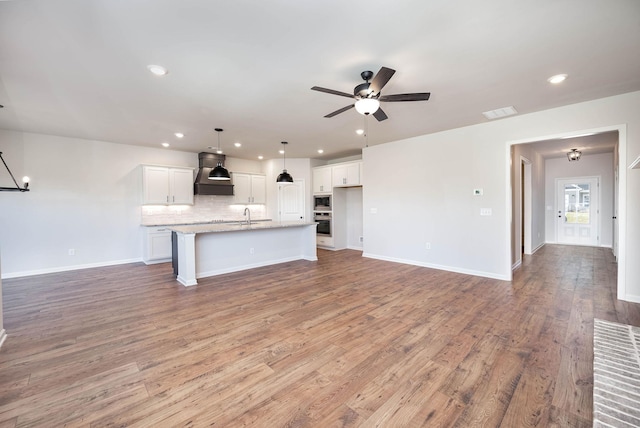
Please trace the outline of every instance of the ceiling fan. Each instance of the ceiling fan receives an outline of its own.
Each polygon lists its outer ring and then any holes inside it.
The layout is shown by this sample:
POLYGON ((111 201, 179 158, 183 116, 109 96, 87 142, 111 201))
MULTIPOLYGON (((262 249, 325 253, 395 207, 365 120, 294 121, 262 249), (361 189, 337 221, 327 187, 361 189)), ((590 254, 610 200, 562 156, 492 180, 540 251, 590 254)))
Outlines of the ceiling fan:
POLYGON ((378 73, 374 76, 373 71, 362 71, 361 76, 365 82, 358 85, 354 88, 353 95, 343 92, 316 86, 310 88, 313 90, 355 99, 356 102, 326 115, 324 117, 329 118, 337 115, 355 107, 358 112, 364 115, 372 114, 379 122, 388 118, 388 117, 380 107, 380 102, 427 101, 430 96, 430 92, 385 95, 381 95, 381 90, 388 82, 394 74, 395 70, 382 66, 378 73))

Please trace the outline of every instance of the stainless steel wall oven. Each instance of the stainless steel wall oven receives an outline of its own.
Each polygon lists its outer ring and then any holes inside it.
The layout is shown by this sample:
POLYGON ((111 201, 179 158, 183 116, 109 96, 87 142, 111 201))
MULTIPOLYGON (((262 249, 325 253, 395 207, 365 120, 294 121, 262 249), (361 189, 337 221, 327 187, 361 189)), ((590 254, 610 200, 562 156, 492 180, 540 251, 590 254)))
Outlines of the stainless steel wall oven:
POLYGON ((315 222, 317 223, 317 235, 321 236, 332 237, 332 226, 331 213, 324 213, 316 212, 314 215, 315 222))

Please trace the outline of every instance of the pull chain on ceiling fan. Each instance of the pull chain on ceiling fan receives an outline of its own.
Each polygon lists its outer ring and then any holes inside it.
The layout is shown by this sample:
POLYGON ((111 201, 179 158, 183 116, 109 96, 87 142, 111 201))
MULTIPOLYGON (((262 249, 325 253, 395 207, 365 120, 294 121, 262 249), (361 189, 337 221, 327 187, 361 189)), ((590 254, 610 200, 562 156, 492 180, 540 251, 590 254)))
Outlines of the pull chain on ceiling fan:
POLYGON ((343 92, 317 86, 311 87, 312 90, 355 99, 355 103, 344 107, 326 115, 324 117, 328 118, 333 117, 350 109, 355 107, 358 112, 364 115, 372 115, 379 121, 386 120, 388 117, 380 107, 381 102, 427 101, 430 96, 429 92, 385 95, 381 95, 381 91, 395 73, 395 70, 382 66, 378 73, 374 76, 373 72, 369 71, 365 71, 361 73, 361 77, 365 82, 358 85, 354 88, 353 95, 343 92))

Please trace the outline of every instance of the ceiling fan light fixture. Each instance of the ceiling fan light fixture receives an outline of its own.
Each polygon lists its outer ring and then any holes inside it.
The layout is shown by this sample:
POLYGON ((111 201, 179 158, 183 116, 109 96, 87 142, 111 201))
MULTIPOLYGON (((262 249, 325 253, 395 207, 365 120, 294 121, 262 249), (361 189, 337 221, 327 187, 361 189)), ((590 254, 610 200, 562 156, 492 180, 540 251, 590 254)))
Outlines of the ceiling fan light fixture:
POLYGON ((567 153, 568 160, 571 162, 572 161, 577 161, 580 159, 582 152, 574 148, 575 149, 571 149, 571 151, 567 153))
POLYGON ((355 108, 360 114, 365 115, 373 114, 378 110, 380 106, 380 102, 376 99, 368 98, 363 98, 358 100, 355 104, 355 108))

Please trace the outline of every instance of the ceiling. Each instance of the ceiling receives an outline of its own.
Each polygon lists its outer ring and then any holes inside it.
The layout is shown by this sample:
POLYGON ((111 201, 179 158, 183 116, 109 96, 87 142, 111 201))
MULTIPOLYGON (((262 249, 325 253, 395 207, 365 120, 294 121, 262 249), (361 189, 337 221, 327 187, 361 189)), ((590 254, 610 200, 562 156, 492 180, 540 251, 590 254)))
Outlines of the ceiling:
POLYGON ((382 103, 389 119, 380 123, 368 117, 368 145, 376 144, 488 121, 481 112, 514 105, 519 114, 640 90, 640 2, 636 0, 525 0, 459 1, 441 0, 369 1, 354 0, 296 1, 286 0, 17 0, 0 2, 0 105, 0 128, 153 147, 169 142, 171 149, 198 152, 217 145, 216 126, 225 130, 220 137, 223 151, 230 156, 249 159, 279 157, 280 141, 288 141, 287 157, 337 158, 359 153, 367 141, 354 130, 364 127, 365 118, 353 109, 329 119, 322 116, 349 104, 349 99, 309 90, 315 85, 349 93, 361 81, 360 72, 387 67, 398 70, 381 93, 432 92, 428 102, 382 103), (153 76, 146 67, 156 63, 170 70, 166 77, 153 76), (546 79, 561 72, 570 75, 564 83, 552 86, 546 79), (180 140, 173 135, 178 130, 186 135, 180 140))
POLYGON ((570 137, 546 140, 533 143, 525 143, 533 145, 533 150, 545 158, 565 158, 570 151, 575 148, 584 155, 592 155, 604 153, 613 152, 615 147, 619 140, 618 131, 608 131, 599 133, 578 135, 570 137))

